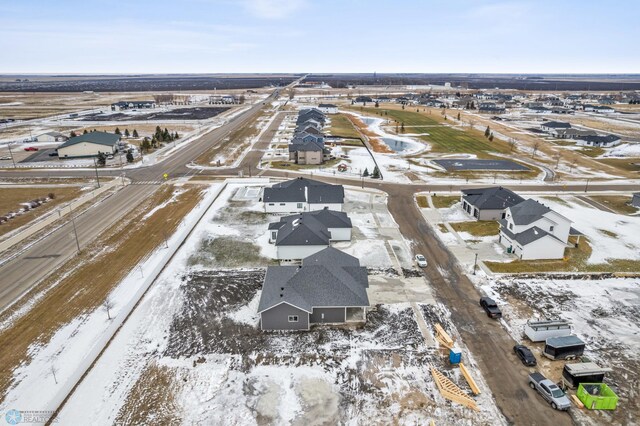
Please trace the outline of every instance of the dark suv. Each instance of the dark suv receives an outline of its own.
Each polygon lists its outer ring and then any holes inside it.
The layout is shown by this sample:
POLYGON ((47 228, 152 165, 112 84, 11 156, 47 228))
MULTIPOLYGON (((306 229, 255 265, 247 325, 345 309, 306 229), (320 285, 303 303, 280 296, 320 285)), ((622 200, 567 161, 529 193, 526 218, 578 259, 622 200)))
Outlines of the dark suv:
POLYGON ((495 301, 489 297, 484 296, 480 300, 480 305, 485 311, 490 318, 494 319, 498 319, 502 317, 502 312, 498 307, 495 301))
POLYGON ((537 363, 535 356, 529 348, 523 345, 515 345, 513 349, 516 356, 518 356, 524 365, 529 366, 535 366, 537 363))

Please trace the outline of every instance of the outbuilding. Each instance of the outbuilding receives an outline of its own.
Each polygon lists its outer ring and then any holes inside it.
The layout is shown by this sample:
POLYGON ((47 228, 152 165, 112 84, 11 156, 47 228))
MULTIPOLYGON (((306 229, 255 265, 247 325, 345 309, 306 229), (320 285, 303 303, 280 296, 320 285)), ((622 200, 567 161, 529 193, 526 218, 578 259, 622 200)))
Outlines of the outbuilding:
POLYGON ((117 152, 117 147, 120 140, 120 135, 103 132, 91 132, 71 138, 57 147, 58 158, 77 158, 94 157, 102 153, 109 155, 117 152))

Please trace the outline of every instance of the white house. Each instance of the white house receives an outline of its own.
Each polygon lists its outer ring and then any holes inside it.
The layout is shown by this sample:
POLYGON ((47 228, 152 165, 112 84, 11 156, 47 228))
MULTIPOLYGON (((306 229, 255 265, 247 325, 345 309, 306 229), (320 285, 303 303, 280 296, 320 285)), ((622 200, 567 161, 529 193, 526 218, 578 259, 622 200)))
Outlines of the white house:
POLYGON ((327 208, 334 211, 342 211, 344 202, 344 188, 340 185, 332 185, 310 179, 300 177, 291 180, 276 184, 269 188, 265 188, 263 192, 262 200, 265 212, 270 213, 298 213, 323 209, 327 208))
POLYGON ((606 148, 615 146, 620 144, 621 140, 619 136, 611 134, 606 135, 587 135, 579 137, 576 143, 579 146, 584 146, 601 147, 606 148))
POLYGON ((337 114, 338 112, 338 108, 336 105, 332 104, 320 104, 319 103, 318 108, 322 113, 327 114, 337 114))
POLYGON ((505 210, 505 218, 499 221, 501 226, 500 231, 499 242, 507 248, 507 252, 513 253, 519 258, 524 260, 545 259, 559 259, 563 258, 568 239, 572 232, 571 221, 548 207, 532 199, 528 199, 505 210))
POLYGON ((117 147, 120 140, 120 135, 103 132, 91 132, 71 138, 57 147, 58 158, 72 158, 93 157, 103 153, 108 155, 117 152, 117 147))
POLYGON ((68 140, 69 138, 61 133, 57 132, 47 132, 36 137, 36 141, 41 142, 60 142, 68 140))

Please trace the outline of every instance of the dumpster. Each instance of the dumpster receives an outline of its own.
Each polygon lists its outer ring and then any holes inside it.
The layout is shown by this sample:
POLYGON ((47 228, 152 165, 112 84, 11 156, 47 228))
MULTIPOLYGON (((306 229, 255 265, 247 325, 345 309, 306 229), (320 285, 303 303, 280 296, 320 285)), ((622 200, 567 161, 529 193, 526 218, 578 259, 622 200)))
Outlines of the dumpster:
POLYGON ((453 364, 459 364, 461 361, 462 351, 458 348, 454 348, 456 347, 450 349, 449 358, 450 363, 453 364))
POLYGON ((578 398, 585 406, 585 408, 593 410, 613 410, 617 407, 618 397, 605 383, 581 383, 579 386, 576 394, 578 398))

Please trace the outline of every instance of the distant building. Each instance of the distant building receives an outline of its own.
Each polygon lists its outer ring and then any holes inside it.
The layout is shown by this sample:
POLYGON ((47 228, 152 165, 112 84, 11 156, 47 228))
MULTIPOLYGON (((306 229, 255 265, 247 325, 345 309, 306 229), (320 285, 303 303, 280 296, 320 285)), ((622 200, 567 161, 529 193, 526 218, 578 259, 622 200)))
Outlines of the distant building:
POLYGON ((111 104, 111 111, 118 111, 132 109, 136 109, 153 108, 157 107, 155 101, 121 101, 111 104))
POLYGON ((568 129, 572 127, 570 123, 566 122, 550 121, 546 121, 548 122, 543 122, 540 126, 541 130, 547 132, 551 132, 555 131, 559 129, 568 129))
POLYGON ((101 152, 108 155, 116 153, 120 137, 120 135, 103 132, 90 132, 85 134, 71 138, 59 146, 57 150, 59 158, 74 158, 93 157, 98 156, 101 152))
POLYGON ((318 104, 318 109, 325 114, 337 114, 338 112, 338 108, 336 105, 332 104, 318 104))
POLYGON ((268 266, 264 280, 258 308, 261 330, 309 330, 312 324, 340 324, 366 321, 366 309, 370 306, 367 293, 368 283, 367 268, 361 267, 358 259, 336 249, 330 247, 303 259, 301 266, 268 266))
POLYGON ((632 195, 631 205, 635 207, 640 208, 640 193, 636 193, 632 195))
POLYGON ((69 138, 65 135, 61 133, 57 132, 47 132, 36 137, 36 141, 41 142, 62 142, 68 140, 69 138))
POLYGON ((599 147, 606 148, 615 146, 619 144, 621 140, 619 136, 611 134, 607 135, 594 135, 581 136, 578 138, 577 145, 582 146, 599 147))

